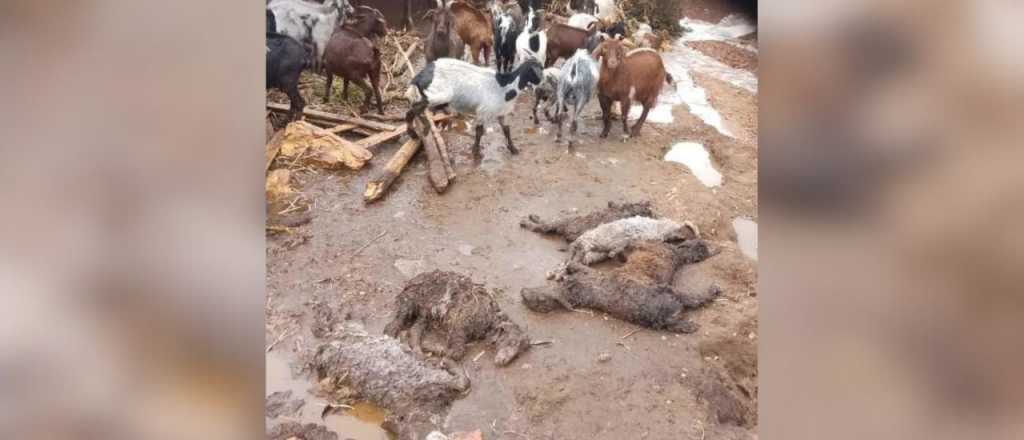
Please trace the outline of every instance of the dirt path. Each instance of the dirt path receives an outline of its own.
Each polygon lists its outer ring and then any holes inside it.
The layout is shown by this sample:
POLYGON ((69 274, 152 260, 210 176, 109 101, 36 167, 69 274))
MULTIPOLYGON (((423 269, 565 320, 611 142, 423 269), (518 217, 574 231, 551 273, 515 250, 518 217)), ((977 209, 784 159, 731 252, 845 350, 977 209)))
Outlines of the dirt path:
MULTIPOLYGON (((756 412, 742 427, 720 421, 708 407, 705 384, 716 374, 746 375, 739 387, 756 399, 756 356, 745 356, 757 341, 756 262, 740 253, 731 221, 739 216, 757 221, 757 95, 712 78, 696 75, 694 83, 704 88, 736 138, 727 137, 692 114, 685 103, 672 108, 673 124, 646 124, 641 138, 623 142, 617 120, 608 140, 598 139, 600 111, 595 98, 587 107, 581 125, 581 141, 574 155, 555 143, 552 127, 535 128, 528 118, 529 99, 520 99, 511 125, 522 154, 510 157, 496 126, 484 137, 483 162, 476 166, 470 159, 470 135, 449 135, 458 178, 445 195, 437 195, 427 182, 425 159, 416 158, 383 201, 365 207, 361 196, 371 172, 297 172, 298 187, 312 202, 312 223, 299 229, 309 241, 292 249, 284 245, 284 237, 267 237, 268 346, 293 325, 298 331, 280 340, 270 354, 277 366, 314 344, 312 305, 321 302, 337 308, 378 334, 390 318, 393 301, 405 281, 422 270, 455 270, 504 293, 497 298, 502 308, 536 340, 552 340, 552 344, 534 347, 506 368, 494 368, 490 352, 473 361, 484 346, 473 346, 463 363, 472 381, 471 391, 453 405, 444 423, 447 431, 482 429, 486 439, 594 438, 599 439, 747 439, 756 431, 756 412), (566 243, 521 229, 517 222, 529 213, 550 216, 566 211, 599 209, 609 201, 650 200, 657 215, 694 222, 720 254, 678 273, 676 284, 696 285, 714 282, 723 288, 723 298, 691 315, 702 327, 695 335, 677 335, 647 330, 600 314, 574 313, 533 314, 519 303, 520 288, 543 284, 546 273, 564 259, 566 243), (720 187, 706 187, 684 166, 661 159, 672 145, 685 140, 704 144, 723 180, 720 187), (605 352, 611 360, 597 360, 605 352)), ((398 146, 392 144, 381 151, 372 166, 379 167, 398 146)), ((375 439, 381 434, 363 434, 339 431, 340 438, 375 439)), ((283 379, 269 379, 267 394, 274 392, 283 379)), ((342 419, 335 429, 348 427, 342 419)), ((301 388, 288 381, 287 389, 301 388)))

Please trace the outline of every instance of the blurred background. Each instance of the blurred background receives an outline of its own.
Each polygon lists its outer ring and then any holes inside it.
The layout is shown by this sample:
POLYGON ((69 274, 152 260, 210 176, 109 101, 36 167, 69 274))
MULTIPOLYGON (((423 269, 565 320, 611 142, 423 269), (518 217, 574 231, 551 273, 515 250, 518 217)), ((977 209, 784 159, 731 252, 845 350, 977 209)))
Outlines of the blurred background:
MULTIPOLYGON (((0 193, 5 203, 0 222, 0 430, 9 438, 259 438, 263 436, 263 89, 263 3, 255 1, 114 2, 110 1, 46 2, 10 0, 0 5, 1 85, 0 193)), ((1024 357, 1021 335, 1024 234, 1017 225, 1024 209, 1020 115, 1024 109, 1024 60, 1020 46, 1024 4, 1016 0, 856 2, 776 2, 759 11, 761 62, 761 225, 760 437, 773 438, 1024 438, 1024 386, 1017 376, 1024 357)))
POLYGON ((4 203, 0 221, 0 426, 4 438, 175 439, 251 439, 263 437, 263 171, 263 5, 254 1, 95 1, 47 2, 13 0, 0 3, 1 96, 0 189, 4 203))
POLYGON ((1024 96, 1024 61, 1020 47, 1024 2, 984 0, 968 2, 916 1, 894 2, 871 1, 775 2, 760 10, 761 44, 761 258, 760 435, 766 438, 932 438, 1024 438, 1024 386, 1018 377, 1024 356, 1021 334, 1024 272, 1024 233, 1019 226, 1024 209, 1020 115, 1024 96))

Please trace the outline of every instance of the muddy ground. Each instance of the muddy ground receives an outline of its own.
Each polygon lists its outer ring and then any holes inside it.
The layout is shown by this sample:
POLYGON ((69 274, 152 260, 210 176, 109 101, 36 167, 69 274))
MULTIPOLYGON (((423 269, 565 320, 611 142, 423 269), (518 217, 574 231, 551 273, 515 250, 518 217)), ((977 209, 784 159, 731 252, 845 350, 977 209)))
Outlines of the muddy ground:
MULTIPOLYGON (((445 432, 481 429, 486 439, 739 439, 756 438, 757 262, 740 251, 732 222, 737 216, 757 221, 757 95, 721 80, 694 72, 693 82, 704 89, 735 138, 725 136, 693 114, 685 103, 672 108, 673 124, 646 123, 640 138, 623 141, 620 121, 615 121, 609 139, 599 139, 600 111, 595 97, 581 119, 579 147, 569 155, 564 144, 555 144, 552 126, 535 127, 528 117, 532 96, 521 97, 511 123, 521 155, 509 155, 499 128, 491 126, 483 141, 483 161, 476 165, 470 157, 471 129, 447 134, 458 177, 446 193, 438 196, 427 181, 425 157, 416 157, 382 201, 365 206, 361 196, 370 177, 397 150, 398 142, 380 149, 368 168, 357 172, 293 171, 298 190, 310 201, 312 222, 296 229, 303 241, 287 234, 267 235, 267 317, 268 373, 266 394, 291 390, 292 398, 306 401, 294 413, 268 418, 268 427, 287 421, 322 423, 345 439, 386 439, 379 426, 384 417, 380 410, 361 403, 352 410, 331 410, 322 422, 325 399, 315 396, 315 383, 292 372, 301 354, 319 342, 312 334, 313 305, 325 303, 378 335, 391 317, 394 301, 406 281, 418 273, 436 269, 456 271, 499 291, 497 302, 513 320, 525 326, 532 339, 553 342, 534 347, 506 367, 494 367, 487 344, 474 345, 462 362, 473 384, 467 396, 455 401, 443 422, 445 432), (719 254, 677 273, 677 286, 704 286, 713 281, 724 290, 721 299, 689 316, 702 326, 696 334, 681 335, 648 330, 596 313, 532 313, 520 303, 519 289, 545 283, 545 274, 565 258, 566 242, 519 228, 519 220, 530 213, 550 217, 560 212, 597 210, 611 201, 650 200, 657 215, 694 223, 719 254), (720 187, 707 188, 684 166, 661 159, 673 144, 684 141, 703 143, 723 179, 720 187)), ((320 87, 303 91, 312 104, 322 102, 320 87)), ((398 100, 385 108, 390 115, 406 111, 406 105, 398 100)), ((268 100, 286 102, 278 92, 268 92, 268 100)))

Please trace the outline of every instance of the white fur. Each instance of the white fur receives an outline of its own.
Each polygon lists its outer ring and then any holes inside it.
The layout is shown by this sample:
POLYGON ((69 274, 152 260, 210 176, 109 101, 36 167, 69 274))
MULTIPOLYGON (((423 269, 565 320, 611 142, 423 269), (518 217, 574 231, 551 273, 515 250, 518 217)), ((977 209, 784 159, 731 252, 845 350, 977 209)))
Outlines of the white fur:
POLYGON ((274 0, 266 7, 274 13, 278 32, 289 36, 301 42, 309 41, 313 43, 316 53, 314 62, 318 65, 323 56, 326 46, 338 23, 354 10, 349 0, 331 0, 322 5, 312 3, 300 0, 274 0), (313 27, 307 26, 308 19, 303 17, 315 16, 317 20, 313 27), (338 6, 342 10, 339 14, 338 6))
POLYGON ((594 0, 598 10, 597 13, 597 18, 607 21, 615 19, 618 15, 618 9, 614 0, 594 0))
POLYGON ((593 15, 581 13, 577 13, 572 15, 568 20, 567 25, 578 28, 583 30, 587 30, 588 26, 592 23, 599 21, 599 19, 593 15))
POLYGON ((649 240, 658 241, 664 241, 669 238, 685 235, 681 230, 685 227, 689 227, 695 236, 698 232, 688 223, 681 224, 665 219, 652 219, 647 217, 635 216, 601 225, 584 233, 570 245, 570 260, 589 265, 614 257, 623 251, 632 243, 649 240))
MULTIPOLYGON (((497 117, 504 116, 514 109, 515 100, 505 101, 505 94, 511 90, 518 90, 519 77, 503 87, 498 84, 494 70, 449 58, 442 58, 434 61, 434 69, 432 81, 423 92, 431 106, 446 104, 457 113, 474 115, 478 125, 493 122, 497 117)), ((410 86, 405 95, 414 102, 420 99, 419 92, 415 86, 410 86)))
POLYGON ((534 10, 530 8, 529 13, 526 19, 526 23, 523 30, 517 38, 516 43, 518 63, 521 63, 527 59, 535 59, 543 65, 546 61, 546 54, 547 38, 546 31, 530 32, 533 26, 534 18, 534 10), (529 40, 535 35, 539 35, 539 50, 535 52, 530 49, 529 44, 529 40))

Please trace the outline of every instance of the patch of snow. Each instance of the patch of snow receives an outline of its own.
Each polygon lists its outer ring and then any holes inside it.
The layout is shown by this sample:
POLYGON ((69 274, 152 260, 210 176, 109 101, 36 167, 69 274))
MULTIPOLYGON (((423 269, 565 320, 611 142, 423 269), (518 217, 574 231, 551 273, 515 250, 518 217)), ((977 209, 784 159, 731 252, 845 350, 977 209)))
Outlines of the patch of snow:
POLYGON ((688 167, 695 176, 699 180, 707 187, 716 187, 721 185, 722 181, 722 175, 716 170, 711 162, 709 154, 702 144, 694 142, 682 142, 674 145, 665 155, 664 160, 679 163, 688 167))

